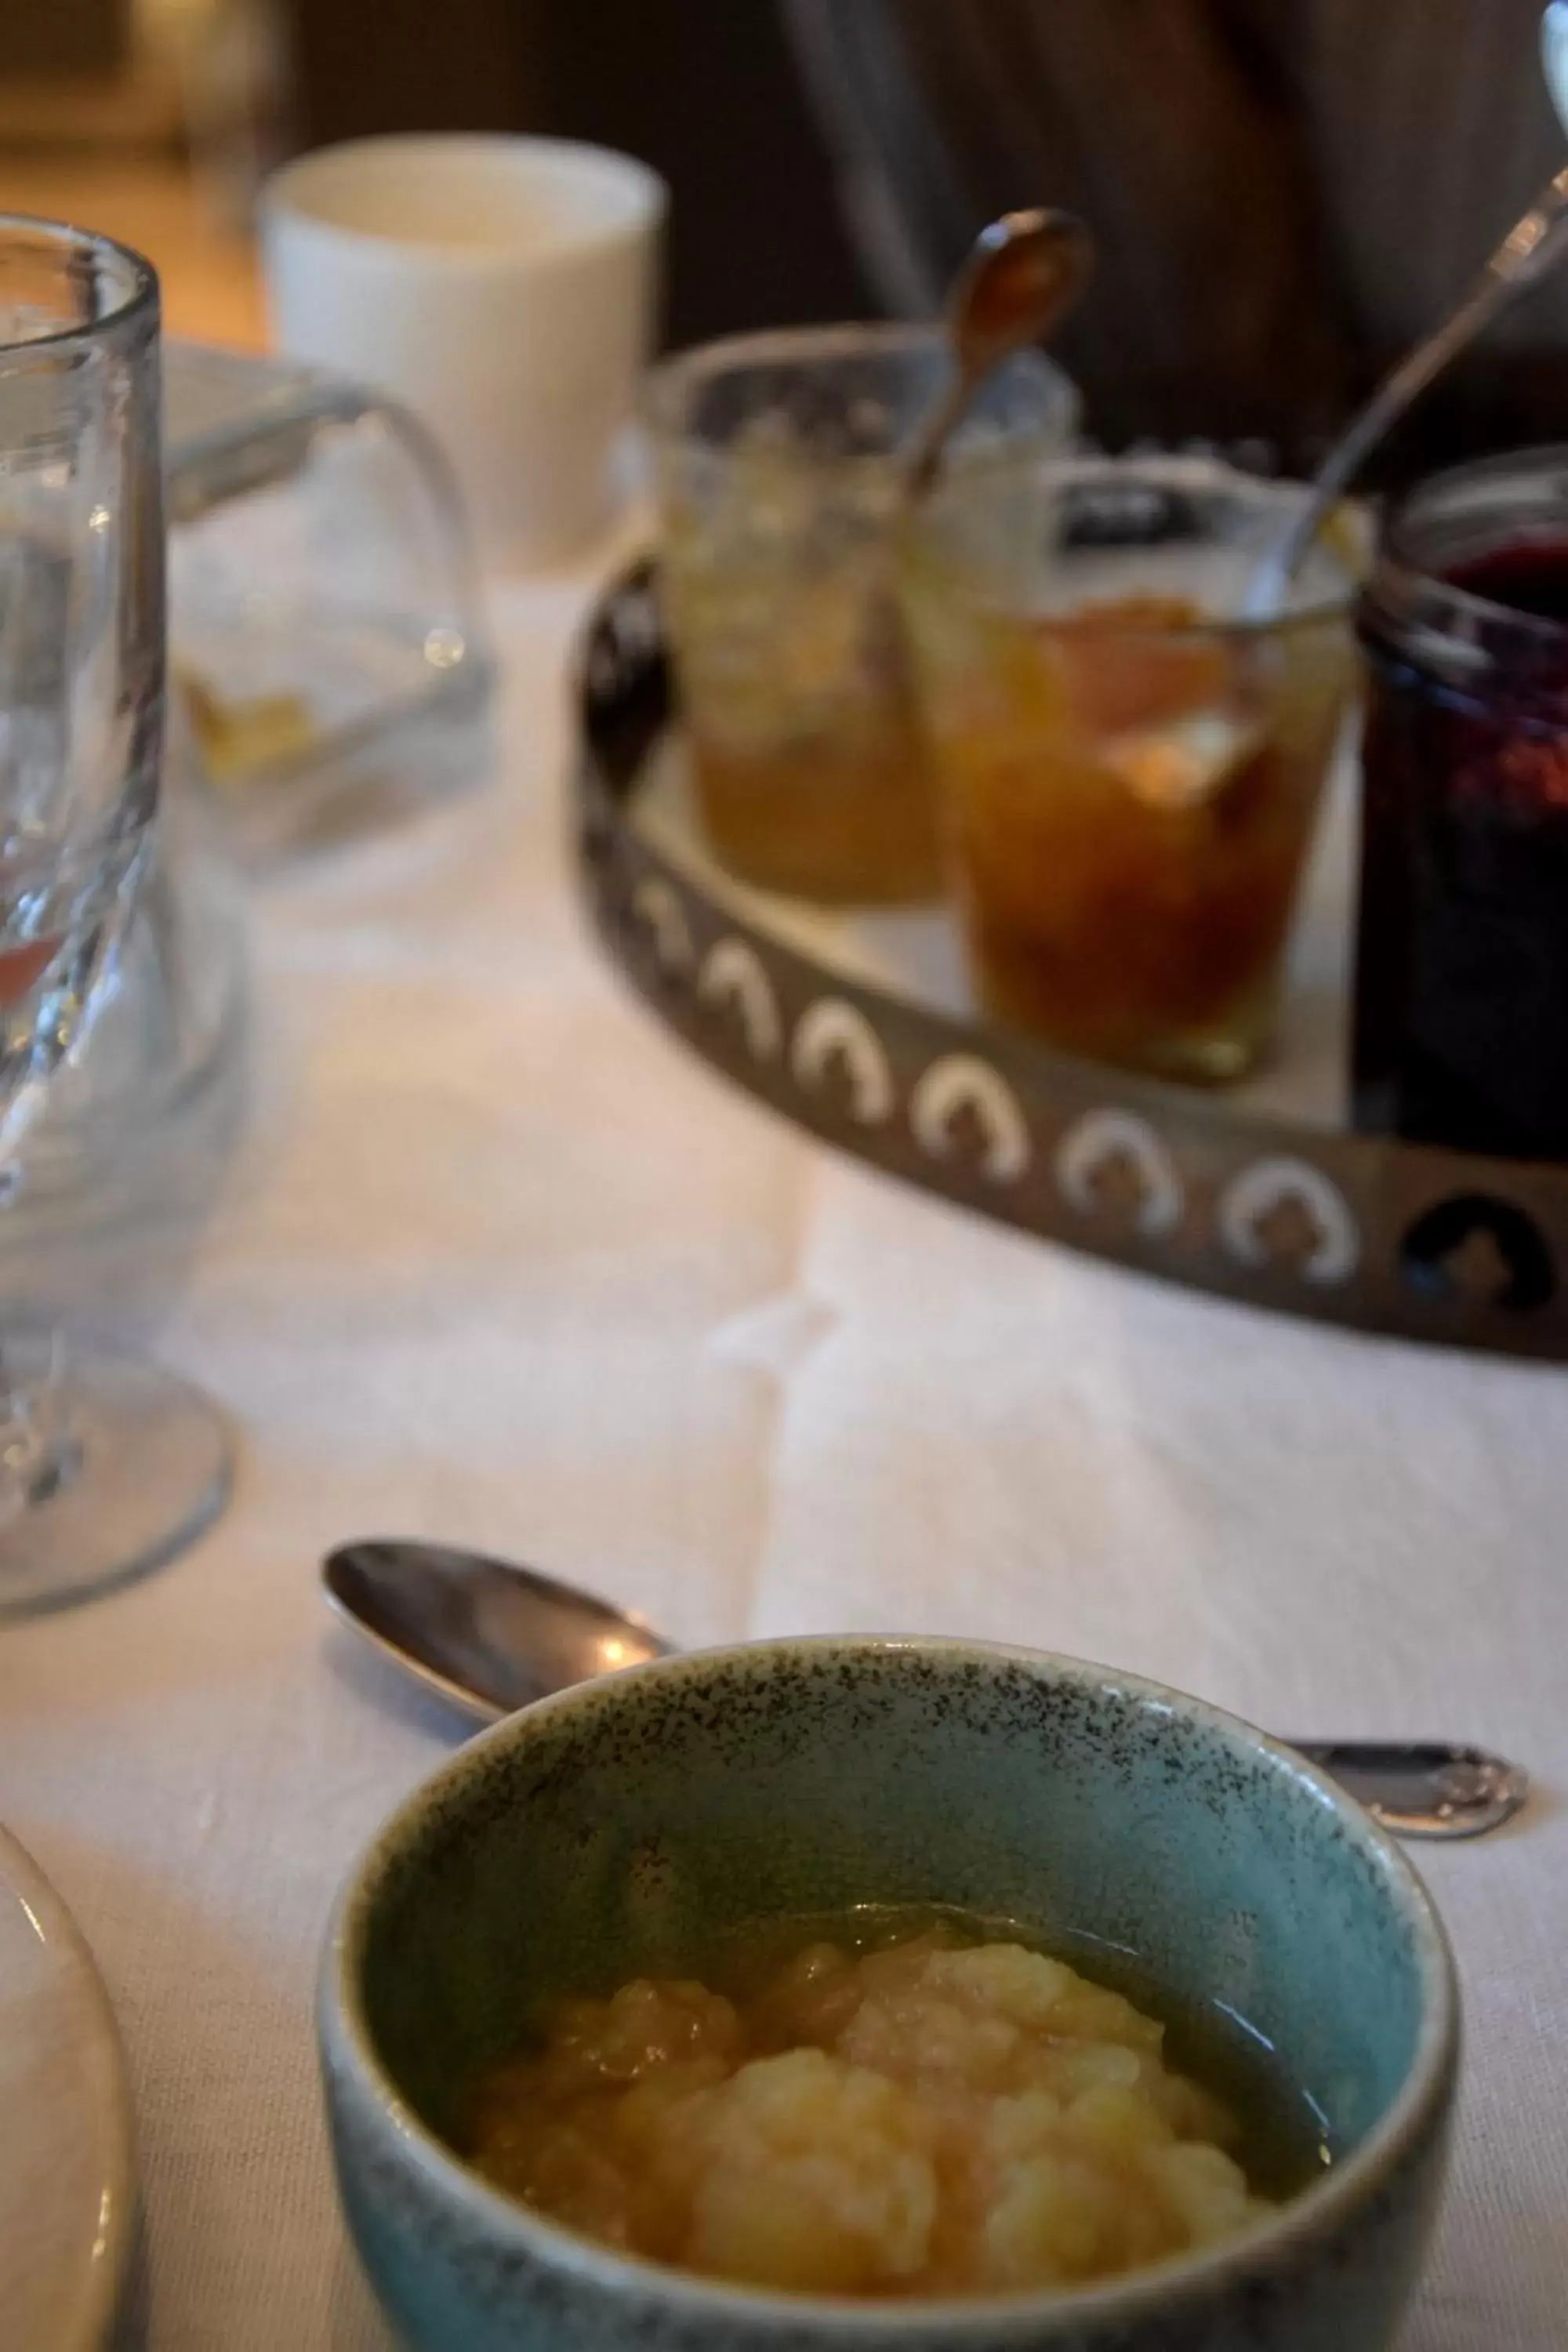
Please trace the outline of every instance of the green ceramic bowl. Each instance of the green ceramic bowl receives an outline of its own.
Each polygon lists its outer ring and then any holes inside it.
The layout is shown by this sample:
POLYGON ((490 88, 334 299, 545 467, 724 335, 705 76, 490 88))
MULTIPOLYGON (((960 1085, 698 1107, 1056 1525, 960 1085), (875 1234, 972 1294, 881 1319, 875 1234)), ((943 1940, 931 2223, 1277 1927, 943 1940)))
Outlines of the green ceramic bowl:
POLYGON ((466 1748, 395 1813, 342 1897, 324 1964, 319 2021, 332 2138, 346 2216, 373 2283, 407 2344, 430 2352, 1373 2352, 1389 2344, 1413 2281, 1438 2186, 1457 2057, 1457 1997, 1444 1936, 1413 1870, 1353 1803, 1288 1748, 1196 1701, 1120 1674, 1049 1656, 941 1642, 819 1638, 685 1656, 584 1685, 511 1717, 466 1748), (769 1914, 826 1912, 865 1904, 946 1903, 1027 1923, 1048 1941, 1090 1934, 1132 1950, 1178 2000, 1225 2000, 1271 2042, 1287 2073, 1321 2104, 1341 2160, 1247 2236, 1088 2290, 939 2305, 853 2303, 722 2286, 612 2253, 510 2202, 469 2173, 447 2144, 460 2095, 480 2067, 511 2045, 525 1997, 607 1990, 633 1974, 684 1969, 711 1940, 769 1914))

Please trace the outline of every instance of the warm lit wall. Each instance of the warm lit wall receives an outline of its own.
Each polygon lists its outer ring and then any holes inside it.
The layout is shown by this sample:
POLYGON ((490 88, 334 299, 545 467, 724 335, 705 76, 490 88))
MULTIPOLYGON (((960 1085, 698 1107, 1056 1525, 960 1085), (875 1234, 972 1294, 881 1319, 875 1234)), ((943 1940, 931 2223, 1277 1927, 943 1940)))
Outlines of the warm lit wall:
POLYGON ((258 272, 251 243, 217 225, 181 163, 158 158, 111 158, 86 152, 30 153, 15 150, 0 152, 0 208, 66 218, 121 238, 149 256, 163 278, 165 327, 173 334, 247 347, 260 347, 266 339, 258 272))

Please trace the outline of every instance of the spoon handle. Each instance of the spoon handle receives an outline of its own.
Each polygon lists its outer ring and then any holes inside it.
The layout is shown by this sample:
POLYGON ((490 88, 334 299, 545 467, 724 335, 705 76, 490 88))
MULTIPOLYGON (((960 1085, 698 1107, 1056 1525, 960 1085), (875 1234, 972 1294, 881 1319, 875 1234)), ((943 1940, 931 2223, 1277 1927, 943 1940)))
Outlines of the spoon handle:
POLYGON ((923 499, 932 488, 941 467, 947 443, 976 391, 976 377, 973 372, 960 369, 920 425, 904 462, 903 498, 910 505, 923 499))
MULTIPOLYGON (((488 1724, 554 1692, 608 1672, 674 1654, 671 1645, 648 1624, 582 1591, 513 1563, 430 1542, 379 1538, 340 1546, 321 1563, 324 1597, 342 1620, 384 1659, 414 1676, 473 1721, 488 1724)), ((1478 1836, 1506 1822, 1525 1802, 1529 1783, 1523 1771, 1475 1748, 1434 1742, 1297 1740, 1289 1744, 1325 1770, 1393 1832, 1406 1837, 1453 1839, 1478 1836)))
POLYGON ((1514 296, 1555 265, 1568 238, 1568 166, 1543 189, 1534 207, 1513 226, 1484 267, 1467 299, 1438 327, 1394 366, 1313 477, 1312 493, 1268 567, 1282 590, 1294 577, 1329 513, 1372 450, 1441 371, 1506 308, 1514 296))
POLYGON ((1468 1746, 1433 1742, 1386 1743, 1298 1740, 1292 1744, 1354 1796, 1388 1831, 1406 1839, 1454 1840, 1478 1836, 1503 1824, 1521 1810, 1530 1792, 1527 1774, 1502 1759, 1468 1746))

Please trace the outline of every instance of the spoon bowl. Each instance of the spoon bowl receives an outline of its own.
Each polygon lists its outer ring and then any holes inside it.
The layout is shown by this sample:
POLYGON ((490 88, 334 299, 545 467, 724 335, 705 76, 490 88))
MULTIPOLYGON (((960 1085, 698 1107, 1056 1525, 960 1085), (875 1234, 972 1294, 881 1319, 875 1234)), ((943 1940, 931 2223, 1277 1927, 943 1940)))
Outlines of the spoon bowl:
POLYGON ((1094 273, 1094 242, 1085 224, 1070 213, 1050 208, 1037 208, 1006 214, 983 229, 952 286, 946 310, 947 334, 954 362, 953 379, 919 430, 906 458, 904 483, 906 500, 916 503, 933 487, 948 440, 986 377, 1012 354, 1046 340, 1077 305, 1094 273))
POLYGON ((490 1723, 553 1693, 602 1675, 673 1654, 673 1646, 643 1622, 587 1593, 527 1568, 456 1548, 420 1542, 367 1538, 340 1547, 326 1557, 321 1572, 325 1596, 338 1616, 388 1659, 478 1723, 490 1723))

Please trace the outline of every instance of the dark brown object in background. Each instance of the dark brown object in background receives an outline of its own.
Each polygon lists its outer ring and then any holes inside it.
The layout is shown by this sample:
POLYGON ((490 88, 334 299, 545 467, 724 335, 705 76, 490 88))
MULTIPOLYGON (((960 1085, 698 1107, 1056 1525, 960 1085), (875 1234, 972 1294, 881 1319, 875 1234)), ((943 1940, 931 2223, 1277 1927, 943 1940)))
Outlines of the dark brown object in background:
POLYGON ((129 0, 41 0, 41 5, 27 5, 25 0, 5 0, 0 6, 0 78, 43 76, 54 82, 112 78, 130 60, 129 0))
POLYGON ((457 128, 498 129, 585 139, 632 152, 661 172, 672 188, 664 332, 675 346, 748 327, 863 315, 877 309, 840 220, 827 157, 771 0, 379 0, 372 19, 361 0, 292 0, 301 145, 384 131, 457 128))
POLYGON ((517 128, 526 104, 527 57, 517 0, 284 0, 295 81, 293 111, 298 145, 301 150, 352 138, 419 130, 510 130, 517 128))
POLYGON ((1114 444, 1139 435, 1269 436, 1299 444, 1330 429, 1346 399, 1344 324, 1296 99, 1257 19, 1264 0, 793 0, 790 10, 820 105, 835 120, 846 160, 883 173, 926 281, 916 298, 926 308, 980 220, 1006 208, 1037 202, 1066 206, 1089 221, 1100 253, 1098 280, 1056 350, 1086 390, 1089 427, 1114 444))
MULTIPOLYGON (((1100 281, 1059 347, 1085 390, 1089 424, 1112 442, 1135 435, 1268 437, 1297 459, 1397 355, 1444 314, 1501 234, 1564 158, 1539 64, 1540 0, 779 0, 837 155, 842 189, 879 289, 898 307, 929 309, 980 222, 1010 204, 1047 201, 1084 213, 1101 243, 1100 281)), ((1489 446, 1568 436, 1568 280, 1534 295, 1416 407, 1373 470, 1397 478, 1489 446)))

